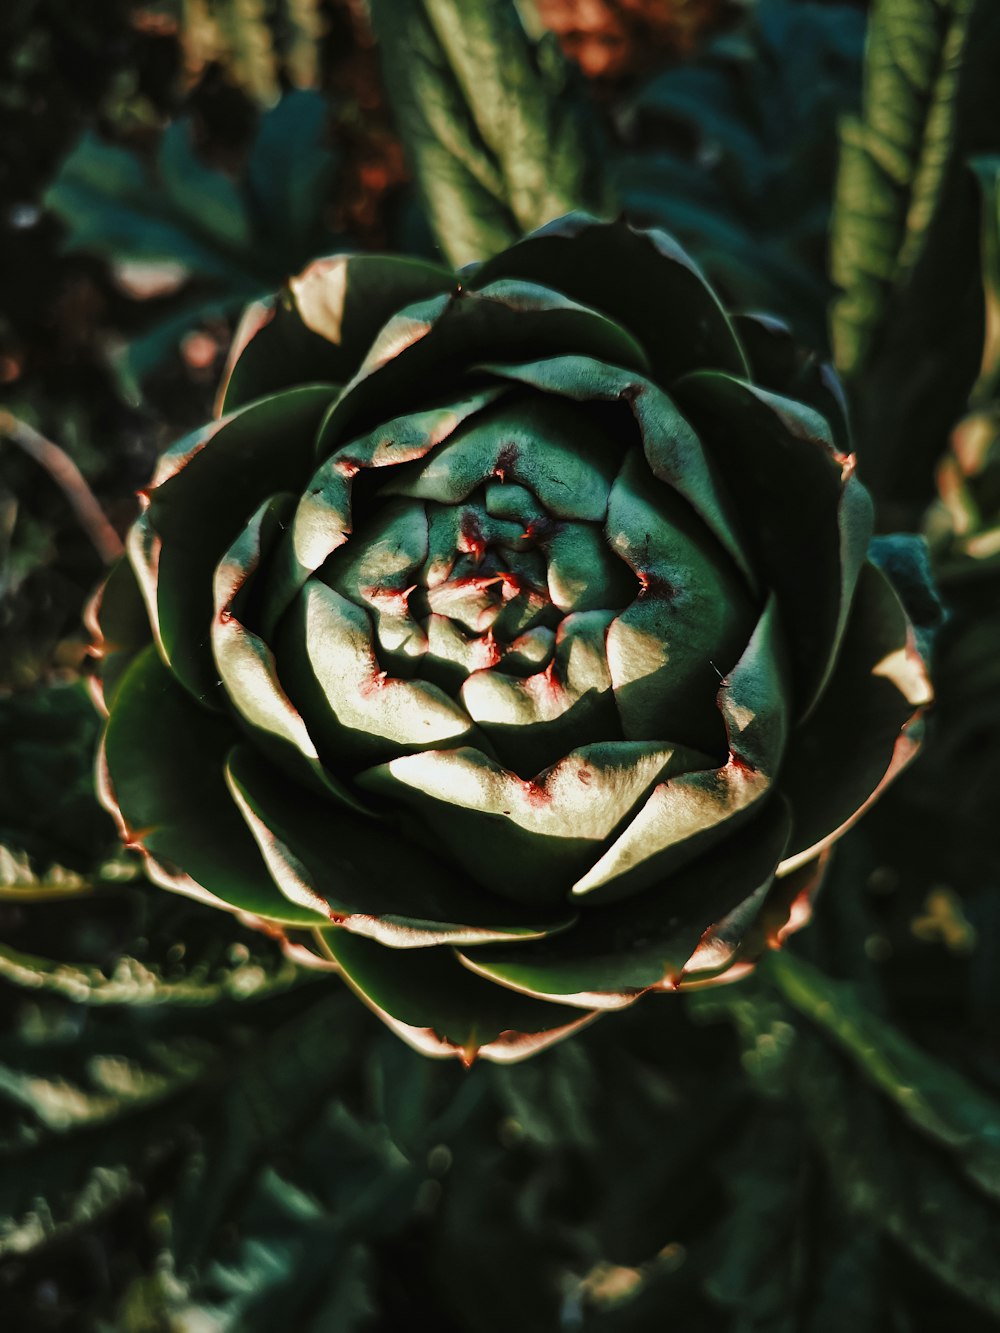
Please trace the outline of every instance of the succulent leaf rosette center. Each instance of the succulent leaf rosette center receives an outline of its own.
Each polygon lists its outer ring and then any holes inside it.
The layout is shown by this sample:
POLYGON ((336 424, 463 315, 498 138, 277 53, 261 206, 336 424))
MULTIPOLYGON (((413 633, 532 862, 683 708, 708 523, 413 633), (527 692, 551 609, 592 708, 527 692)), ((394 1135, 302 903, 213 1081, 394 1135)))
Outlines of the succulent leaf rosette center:
POLYGON ((96 650, 108 719, 101 763, 104 798, 160 883, 240 912, 327 962, 404 1037, 431 1053, 516 1059, 645 994, 736 974, 802 919, 829 846, 913 751, 918 717, 931 695, 910 624, 891 583, 867 557, 872 508, 846 448, 836 389, 773 322, 729 317, 690 260, 667 236, 570 216, 460 277, 422 261, 362 256, 317 261, 278 299, 247 312, 216 420, 165 454, 128 545, 99 598, 96 650))

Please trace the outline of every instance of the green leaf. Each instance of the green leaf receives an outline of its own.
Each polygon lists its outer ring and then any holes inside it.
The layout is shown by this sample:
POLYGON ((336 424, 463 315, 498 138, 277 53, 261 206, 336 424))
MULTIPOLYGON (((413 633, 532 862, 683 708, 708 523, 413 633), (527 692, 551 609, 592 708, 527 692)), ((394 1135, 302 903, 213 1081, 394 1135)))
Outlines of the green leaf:
POLYGON ((897 508, 911 504, 914 520, 930 498, 934 470, 945 436, 964 409, 981 351, 981 288, 976 245, 977 202, 966 163, 970 155, 994 150, 1000 139, 1000 85, 995 76, 1000 10, 988 0, 881 0, 872 10, 863 117, 845 122, 832 240, 832 276, 844 293, 833 309, 831 331, 837 365, 847 377, 856 444, 863 478, 878 499, 891 497, 897 508))
POLYGON ((776 592, 800 691, 795 709, 806 716, 828 683, 872 529, 871 503, 850 462, 836 451, 828 422, 811 408, 743 381, 711 371, 697 371, 678 382, 675 392, 680 406, 705 444, 706 452, 736 496, 740 496, 755 520, 744 527, 753 565, 776 592), (796 547, 810 546, 813 578, 808 590, 788 556, 790 546, 796 547))
POLYGON ((833 237, 832 276, 844 292, 832 311, 832 335, 836 363, 844 374, 858 373, 882 319, 890 293, 908 280, 926 242, 928 228, 940 203, 945 173, 953 150, 957 92, 973 0, 879 0, 869 22, 863 119, 846 121, 842 130, 842 154, 833 237))
POLYGON ((220 387, 218 415, 226 414, 265 394, 310 382, 331 381, 340 384, 351 378, 383 324, 403 306, 452 289, 455 276, 446 268, 401 256, 344 254, 314 261, 289 282, 286 294, 253 304, 246 311, 231 346, 228 367, 220 387))
MULTIPOLYGON (((345 1233, 343 1220, 323 1209, 311 1195, 270 1169, 254 1184, 253 1193, 234 1224, 239 1226, 241 1240, 235 1252, 182 1285, 164 1275, 145 1285, 146 1317, 169 1317, 171 1329, 196 1328, 207 1318, 218 1333, 266 1333, 291 1317, 301 1333, 321 1333, 328 1328, 347 1333, 371 1327, 370 1318, 377 1311, 371 1256, 366 1246, 345 1233)), ((344 1127, 331 1118, 329 1133, 342 1135, 344 1127)))
POLYGON ((329 149, 327 133, 330 109, 325 99, 307 90, 287 92, 269 113, 261 117, 247 165, 245 189, 261 233, 268 231, 275 243, 300 252, 303 257, 310 257, 331 242, 324 223, 324 214, 339 164, 338 156, 329 149))
POLYGON ((340 993, 321 1002, 287 1028, 277 1028, 259 1052, 246 1059, 213 1107, 205 1107, 198 1123, 199 1147, 168 1202, 172 1237, 163 1258, 181 1285, 164 1283, 159 1304, 183 1327, 186 1319, 210 1316, 219 1329, 269 1331, 288 1319, 293 1327, 314 1332, 358 1328, 375 1303, 366 1242, 405 1222, 420 1184, 420 1173, 376 1122, 360 1119, 334 1096, 354 1056, 348 1032, 338 1020, 346 997, 340 993), (288 1042, 284 1050, 273 1043, 281 1036, 288 1042))
POLYGON ((430 220, 445 253, 456 265, 488 257, 554 217, 581 207, 604 214, 612 208, 586 105, 578 96, 576 84, 551 35, 536 41, 528 33, 512 0, 375 0, 371 12, 381 48, 385 83, 394 104, 398 123, 426 201, 430 220))
POLYGON ((252 225, 246 205, 236 184, 225 174, 210 167, 196 151, 192 127, 179 121, 168 126, 160 145, 157 162, 160 191, 179 224, 187 228, 193 236, 203 235, 217 242, 226 237, 233 255, 248 250, 252 243, 252 225))
POLYGON ((24 953, 5 944, 0 946, 0 978, 24 990, 53 995, 76 1004, 95 1007, 126 1006, 136 1009, 169 1005, 202 1007, 225 1000, 246 1001, 287 990, 300 977, 297 969, 287 961, 268 974, 257 965, 245 966, 240 953, 234 966, 214 967, 208 962, 191 961, 178 976, 176 965, 152 965, 150 961, 120 954, 110 968, 84 963, 69 963, 24 953))
POLYGON ((873 564, 863 564, 853 608, 830 681, 815 710, 792 734, 781 774, 781 786, 792 802, 796 826, 788 856, 801 866, 852 825, 878 791, 913 759, 922 731, 921 713, 933 700, 925 665, 912 645, 910 627, 894 589, 873 564), (857 729, 848 739, 842 722, 849 716, 857 729), (823 784, 816 786, 816 774, 822 774, 823 784))
POLYGON ((739 1333, 837 1333, 849 1328, 858 1333, 877 1333, 895 1326, 896 1299, 887 1278, 878 1229, 848 1213, 836 1195, 823 1186, 820 1165, 809 1149, 805 1123, 797 1108, 784 1104, 765 1108, 749 1120, 746 1131, 725 1155, 726 1205, 715 1233, 705 1286, 714 1301, 733 1313, 739 1333))
POLYGON ((536 937, 568 925, 573 918, 566 912, 532 926, 524 920, 524 911, 498 899, 488 899, 470 890, 470 882, 389 825, 362 818, 354 811, 338 811, 329 800, 320 801, 300 788, 293 790, 247 746, 238 746, 230 758, 227 775, 232 794, 257 841, 271 875, 290 899, 329 905, 341 928, 374 938, 390 947, 416 947, 536 937), (376 839, 380 848, 378 858, 371 857, 376 839))
POLYGON ((769 955, 752 982, 690 997, 696 1016, 709 1019, 726 1015, 734 1021, 744 1045, 743 1065, 760 1094, 775 1103, 791 1102, 826 1164, 830 1185, 859 1224, 875 1227, 951 1290, 952 1299, 961 1299, 1000 1317, 1000 1281, 995 1260, 1000 1238, 1000 1106, 956 1071, 919 1048, 889 1022, 867 1007, 850 984, 835 981, 787 951, 769 955))
MULTIPOLYGON (((725 920, 749 901, 751 908, 743 927, 748 931, 767 891, 787 843, 788 821, 778 804, 670 877, 668 893, 663 891, 663 882, 625 902, 586 911, 571 931, 525 948, 514 946, 462 949, 459 956, 470 970, 525 993, 542 998, 601 1009, 627 1008, 649 989, 669 990, 682 977, 705 932, 704 922, 725 920)), ((720 971, 730 962, 741 932, 734 928, 737 938, 728 953, 720 947, 711 960, 720 971)), ((664 1003, 657 996, 644 1003, 664 1003)))
MULTIPOLYGON (((696 265, 671 236, 658 231, 639 232, 621 220, 609 224, 580 212, 560 218, 476 270, 473 281, 476 288, 487 289, 499 279, 514 279, 551 288, 609 317, 637 341, 645 361, 642 368, 666 390, 686 371, 713 368, 741 375, 748 369, 744 353, 728 315, 696 265), (663 310, 687 310, 686 321, 662 318, 663 310)), ((607 357, 616 366, 626 365, 624 361, 607 357)), ((564 355, 572 349, 564 345, 558 351, 564 355)))
POLYGON ((110 145, 88 130, 67 158, 45 196, 45 204, 66 222, 68 247, 92 250, 118 260, 176 262, 195 274, 253 289, 255 278, 247 266, 248 220, 230 182, 194 156, 188 124, 177 122, 165 134, 161 154, 162 177, 157 183, 133 152, 110 145), (191 210, 195 196, 187 190, 206 190, 206 214, 202 220, 191 210))
POLYGON ((896 1028, 867 1009, 848 985, 833 981, 799 958, 785 951, 768 956, 763 973, 787 1002, 811 1021, 842 1051, 910 1124, 946 1148, 962 1173, 995 1198, 1000 1200, 1000 1106, 956 1071, 921 1050, 896 1028))
POLYGON ((0 1050, 0 1122, 3 1126, 3 1182, 0 1188, 0 1255, 23 1254, 68 1229, 91 1220, 122 1199, 136 1173, 164 1155, 170 1139, 150 1140, 145 1121, 155 1109, 182 1095, 218 1058, 218 1050, 191 1032, 162 1033, 154 1049, 147 1050, 121 1022, 82 1032, 78 1024, 53 1022, 50 1032, 7 1036, 0 1050))
POLYGON ((261 119, 241 174, 234 178, 208 165, 196 152, 192 120, 183 116, 168 127, 160 143, 154 172, 132 151, 112 145, 88 130, 64 160, 45 196, 45 204, 65 223, 67 248, 97 252, 115 263, 178 264, 186 276, 202 279, 206 290, 193 297, 182 295, 166 315, 133 339, 117 361, 125 389, 132 394, 159 362, 176 349, 184 333, 204 319, 219 315, 275 289, 317 254, 344 244, 328 230, 325 214, 340 160, 325 142, 329 105, 317 92, 290 91, 261 119))
POLYGON ((869 559, 886 574, 912 622, 920 651, 926 661, 930 662, 935 635, 941 626, 944 613, 942 603, 935 586, 927 544, 923 537, 905 533, 874 536, 869 545, 869 559))
POLYGON ((0 848, 9 848, 7 867, 0 858, 0 884, 15 886, 21 880, 14 863, 28 860, 26 884, 55 864, 86 874, 94 862, 111 848, 114 832, 92 792, 92 768, 100 720, 84 687, 80 683, 39 688, 0 698, 0 848))
POLYGON ((286 900, 268 873, 255 842, 239 814, 224 780, 227 754, 241 737, 234 721, 203 709, 180 687, 150 645, 135 659, 123 680, 104 738, 104 796, 123 832, 146 856, 151 876, 166 887, 275 921, 302 924, 322 921, 327 913, 286 900))
POLYGON ((167 658, 176 674, 197 696, 212 699, 219 683, 208 639, 213 615, 212 580, 215 566, 262 502, 283 489, 298 490, 306 481, 315 433, 336 390, 328 385, 307 385, 260 398, 177 442, 162 456, 150 490, 148 516, 154 547, 162 540, 162 549, 152 559, 145 548, 136 560, 137 532, 134 528, 129 550, 167 658), (285 445, 280 452, 273 448, 274 430, 282 430, 285 445))
POLYGON ((321 945, 354 991, 400 1036, 416 1049, 433 1056, 458 1055, 468 1066, 478 1057, 505 1063, 520 1060, 555 1043, 591 1021, 595 1014, 526 996, 487 981, 462 968, 454 953, 444 947, 394 950, 334 926, 321 933, 321 945))
POLYGON ((748 1333, 794 1333, 794 1308, 806 1261, 806 1238, 799 1224, 798 1203, 804 1185, 801 1151, 801 1126, 781 1108, 769 1108, 751 1122, 738 1151, 730 1151, 727 1173, 729 1204, 717 1231, 718 1258, 708 1275, 707 1292, 719 1304, 739 1312, 739 1326, 748 1333))

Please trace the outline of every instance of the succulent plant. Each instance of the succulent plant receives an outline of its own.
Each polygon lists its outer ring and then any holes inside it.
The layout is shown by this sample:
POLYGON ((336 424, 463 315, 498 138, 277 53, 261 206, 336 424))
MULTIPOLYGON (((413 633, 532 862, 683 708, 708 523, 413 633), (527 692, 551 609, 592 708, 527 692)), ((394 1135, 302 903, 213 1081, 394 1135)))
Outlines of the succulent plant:
POLYGON ((847 447, 834 384, 773 322, 729 317, 694 264, 667 235, 573 214, 460 275, 421 260, 360 255, 317 260, 279 298, 252 308, 238 334, 216 419, 163 456, 127 545, 95 606, 100 687, 108 713, 101 764, 103 798, 158 883, 233 910, 279 935, 296 956, 324 958, 401 1035, 430 1053, 515 1060, 642 996, 737 975, 803 919, 829 847, 913 753, 930 688, 911 625, 891 582, 867 556, 872 508, 847 447))

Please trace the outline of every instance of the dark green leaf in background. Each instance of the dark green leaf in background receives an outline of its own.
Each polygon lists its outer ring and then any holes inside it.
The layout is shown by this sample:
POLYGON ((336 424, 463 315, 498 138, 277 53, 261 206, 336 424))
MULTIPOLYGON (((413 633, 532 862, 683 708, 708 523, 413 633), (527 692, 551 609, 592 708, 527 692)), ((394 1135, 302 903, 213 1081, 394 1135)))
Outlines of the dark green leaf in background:
POLYGON ((972 241, 977 203, 965 159, 1000 143, 1000 82, 996 77, 996 51, 1000 36, 1000 11, 988 0, 875 0, 870 17, 862 116, 845 122, 832 237, 832 277, 844 292, 833 307, 831 328, 836 364, 849 381, 862 474, 877 496, 897 508, 886 513, 886 522, 914 524, 914 507, 928 502, 933 465, 967 396, 974 375, 980 339, 977 257, 972 241))
POLYGON ((628 214, 644 224, 660 225, 680 237, 736 308, 761 310, 789 319, 799 339, 820 352, 826 347, 826 306, 833 292, 827 273, 828 224, 836 165, 837 119, 857 107, 864 28, 863 16, 854 7, 778 0, 757 0, 738 29, 713 39, 689 61, 655 74, 626 98, 617 115, 626 145, 615 164, 616 179, 628 214))
POLYGON ((843 125, 837 223, 833 241, 832 276, 845 293, 837 301, 831 318, 837 367, 845 374, 853 373, 867 357, 874 334, 882 322, 886 300, 895 287, 905 285, 927 242, 927 230, 940 200, 955 135, 959 76, 963 67, 974 0, 883 0, 875 6, 868 32, 865 89, 865 120, 851 119, 843 125))
POLYGON ((351 248, 349 241, 330 230, 327 214, 341 159, 326 141, 331 107, 319 93, 296 89, 261 116, 239 179, 207 164, 195 147, 193 121, 183 117, 170 124, 162 136, 153 170, 130 150, 107 143, 95 131, 87 131, 63 163, 44 200, 66 225, 66 246, 104 255, 133 279, 140 272, 175 276, 184 285, 175 310, 128 346, 120 369, 128 385, 139 384, 200 320, 234 313, 251 300, 274 291, 317 255, 351 248))

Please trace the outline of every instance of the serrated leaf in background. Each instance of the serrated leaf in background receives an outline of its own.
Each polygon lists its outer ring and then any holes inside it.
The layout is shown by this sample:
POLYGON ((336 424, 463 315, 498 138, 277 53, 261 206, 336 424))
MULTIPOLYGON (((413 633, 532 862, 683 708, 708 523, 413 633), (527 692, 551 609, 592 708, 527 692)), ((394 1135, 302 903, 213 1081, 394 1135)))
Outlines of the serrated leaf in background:
POLYGON ((836 226, 833 234, 832 277, 845 293, 836 301, 831 318, 835 358, 841 372, 850 375, 865 360, 891 290, 905 284, 927 241, 927 230, 938 204, 954 141, 958 86, 974 0, 883 0, 875 5, 866 40, 865 119, 850 118, 842 126, 836 226))
POLYGON ((551 35, 534 38, 528 33, 514 3, 496 4, 487 0, 373 0, 372 17, 381 48, 386 85, 434 232, 448 260, 456 265, 487 258, 555 216, 580 208, 604 215, 614 206, 596 144, 594 114, 551 35))
POLYGON ((320 44, 326 32, 326 17, 320 0, 165 0, 146 9, 171 18, 176 22, 188 80, 193 83, 203 77, 207 67, 217 63, 234 82, 263 107, 273 106, 280 97, 283 77, 296 89, 316 89, 320 76, 320 44))
POLYGON ((172 313, 128 346, 121 368, 127 383, 140 383, 185 333, 204 319, 232 313, 256 297, 272 292, 317 255, 351 247, 329 228, 327 215, 341 159, 325 142, 330 107, 319 93, 293 90, 262 115, 238 181, 206 164, 195 149, 192 121, 182 118, 169 125, 162 136, 154 173, 130 150, 105 143, 95 132, 87 132, 65 160, 45 196, 46 205, 65 222, 67 248, 85 249, 108 257, 135 284, 142 275, 176 271, 181 285, 172 313))
POLYGON ((994 1260, 1000 1237, 1000 1107, 984 1092, 906 1039, 898 1029, 869 1010, 846 983, 831 980, 802 960, 786 952, 772 955, 752 982, 734 985, 728 994, 692 996, 695 1011, 707 1019, 728 1012, 745 1041, 744 1066, 761 1094, 805 1119, 809 1137, 828 1165, 829 1183, 845 1208, 882 1232, 950 1289, 954 1300, 968 1301, 993 1316, 1000 1316, 1000 1277, 994 1260))
POLYGON ((837 366, 848 379, 862 475, 878 497, 897 506, 884 519, 898 526, 914 526, 929 495, 933 466, 969 391, 980 341, 975 256, 969 241, 975 227, 975 197, 964 159, 1000 144, 1000 100, 993 53, 1000 38, 1000 12, 987 0, 876 0, 870 18, 862 117, 845 122, 832 237, 832 277, 844 293, 833 306, 831 330, 837 366))

